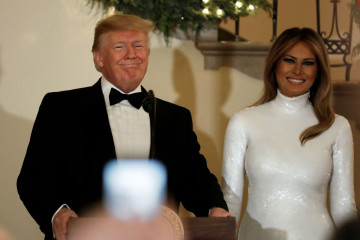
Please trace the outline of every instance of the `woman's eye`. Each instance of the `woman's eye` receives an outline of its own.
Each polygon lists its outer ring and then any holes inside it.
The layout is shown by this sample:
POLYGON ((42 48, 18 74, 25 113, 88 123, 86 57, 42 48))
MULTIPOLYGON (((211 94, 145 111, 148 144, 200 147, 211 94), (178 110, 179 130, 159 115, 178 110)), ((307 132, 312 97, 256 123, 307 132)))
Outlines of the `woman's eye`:
POLYGON ((306 61, 302 63, 305 65, 310 66, 316 65, 315 64, 315 62, 313 61, 306 61))
POLYGON ((295 63, 294 59, 290 58, 285 58, 282 60, 288 63, 295 63))

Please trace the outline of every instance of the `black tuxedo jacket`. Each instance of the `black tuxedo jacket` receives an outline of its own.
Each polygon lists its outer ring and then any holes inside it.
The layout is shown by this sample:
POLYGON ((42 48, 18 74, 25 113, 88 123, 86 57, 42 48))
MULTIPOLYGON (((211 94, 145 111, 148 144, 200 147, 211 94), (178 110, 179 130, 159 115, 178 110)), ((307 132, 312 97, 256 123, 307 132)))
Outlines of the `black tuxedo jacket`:
MULTIPOLYGON (((114 145, 100 82, 99 80, 95 85, 85 88, 46 94, 42 102, 34 124, 30 140, 22 168, 17 182, 17 186, 20 197, 29 212, 39 225, 46 238, 52 237, 51 219, 56 210, 64 203, 68 204, 70 208, 79 214, 84 208, 100 201, 102 196, 102 170, 105 163, 116 158, 114 145)), ((156 158, 166 166, 168 173, 168 195, 172 202, 171 206, 177 210, 180 200, 186 209, 192 212, 197 216, 207 216, 209 209, 215 206, 228 210, 216 178, 208 169, 205 158, 199 153, 200 147, 193 129, 190 112, 185 108, 157 99, 156 158)))

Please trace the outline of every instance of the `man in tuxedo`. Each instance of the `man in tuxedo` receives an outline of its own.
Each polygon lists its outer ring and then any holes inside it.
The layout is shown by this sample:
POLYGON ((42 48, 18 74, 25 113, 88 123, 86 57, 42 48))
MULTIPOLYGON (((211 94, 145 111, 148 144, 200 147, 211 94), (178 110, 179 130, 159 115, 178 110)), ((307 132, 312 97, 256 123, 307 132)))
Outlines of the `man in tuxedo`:
POLYGON ((23 165, 17 182, 17 186, 20 197, 29 212, 39 225, 46 239, 66 239, 68 219, 79 217, 84 210, 101 201, 102 195, 102 171, 105 164, 111 159, 143 158, 155 158, 166 166, 168 178, 167 183, 168 198, 174 204, 170 206, 178 212, 179 203, 197 216, 206 216, 225 217, 230 216, 216 177, 207 169, 206 159, 199 153, 200 147, 193 129, 191 115, 187 109, 159 99, 153 99, 141 84, 148 67, 149 45, 149 32, 153 30, 153 23, 135 16, 115 14, 102 20, 96 26, 93 46, 92 50, 96 69, 103 74, 93 86, 71 90, 46 94, 41 104, 34 125, 23 165), (150 109, 144 105, 150 105, 150 109))

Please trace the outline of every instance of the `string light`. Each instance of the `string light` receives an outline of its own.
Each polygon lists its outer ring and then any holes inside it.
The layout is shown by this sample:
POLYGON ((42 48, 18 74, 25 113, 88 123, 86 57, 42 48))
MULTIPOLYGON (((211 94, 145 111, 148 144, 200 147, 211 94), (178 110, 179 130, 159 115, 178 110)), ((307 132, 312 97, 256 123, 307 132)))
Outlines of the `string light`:
MULTIPOLYGON (((241 14, 243 11, 248 14, 254 14, 256 10, 256 6, 252 4, 247 5, 244 4, 243 0, 236 0, 238 1, 234 2, 236 14, 241 14)), ((216 7, 216 3, 215 5, 214 1, 208 0, 202 0, 203 4, 207 5, 206 6, 202 11, 203 14, 206 15, 213 16, 214 14, 214 12, 210 11, 210 8, 208 7, 216 7)), ((215 16, 219 17, 220 18, 224 16, 225 14, 224 10, 219 8, 215 11, 215 16)))
POLYGON ((205 8, 201 11, 206 15, 208 15, 210 12, 208 8, 205 8))
POLYGON ((248 12, 253 12, 255 9, 254 5, 250 4, 247 9, 248 12))
POLYGON ((243 5, 243 3, 239 1, 236 1, 235 5, 237 8, 241 8, 243 5))
POLYGON ((216 13, 218 16, 222 16, 224 13, 225 12, 221 9, 217 9, 216 13))

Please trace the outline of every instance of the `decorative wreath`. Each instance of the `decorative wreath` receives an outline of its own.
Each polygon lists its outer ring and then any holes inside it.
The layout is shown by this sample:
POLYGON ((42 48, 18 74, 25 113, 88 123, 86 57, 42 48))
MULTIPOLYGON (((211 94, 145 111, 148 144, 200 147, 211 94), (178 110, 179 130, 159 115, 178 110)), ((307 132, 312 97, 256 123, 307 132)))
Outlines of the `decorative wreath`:
POLYGON ((237 19, 244 16, 253 15, 257 13, 259 9, 264 9, 271 17, 272 11, 272 3, 267 0, 87 0, 91 6, 100 5, 106 13, 111 7, 117 12, 128 14, 133 14, 143 18, 152 20, 155 24, 156 29, 162 33, 167 43, 172 29, 179 28, 187 35, 189 31, 195 31, 197 38, 201 30, 208 26, 216 28, 221 21, 227 21, 227 19, 237 19))

